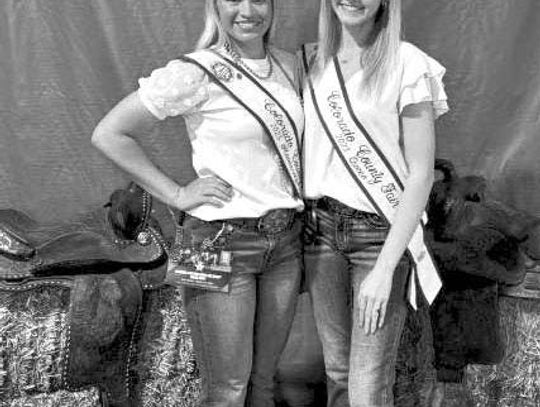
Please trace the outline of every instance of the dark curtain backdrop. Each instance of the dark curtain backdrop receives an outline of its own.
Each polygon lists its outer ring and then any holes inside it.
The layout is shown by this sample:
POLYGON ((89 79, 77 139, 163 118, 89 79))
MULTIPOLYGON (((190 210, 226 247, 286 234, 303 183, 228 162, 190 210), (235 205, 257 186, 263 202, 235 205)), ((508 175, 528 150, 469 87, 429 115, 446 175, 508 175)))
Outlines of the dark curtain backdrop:
MULTIPOLYGON (((136 88, 138 78, 192 48, 202 27, 204 0, 1 0, 0 5, 0 207, 17 207, 42 220, 54 220, 73 216, 104 203, 112 190, 126 183, 124 176, 90 146, 90 136, 99 119, 122 97, 136 88)), ((448 69, 446 84, 452 110, 437 123, 438 155, 454 160, 461 174, 474 173, 488 177, 498 197, 508 203, 540 215, 540 71, 540 0, 404 0, 404 25, 407 38, 441 61, 448 69)), ((162 168, 182 182, 193 176, 181 118, 163 124, 141 141, 162 168)), ((290 50, 315 38, 318 0, 277 0, 279 24, 277 44, 290 50)))

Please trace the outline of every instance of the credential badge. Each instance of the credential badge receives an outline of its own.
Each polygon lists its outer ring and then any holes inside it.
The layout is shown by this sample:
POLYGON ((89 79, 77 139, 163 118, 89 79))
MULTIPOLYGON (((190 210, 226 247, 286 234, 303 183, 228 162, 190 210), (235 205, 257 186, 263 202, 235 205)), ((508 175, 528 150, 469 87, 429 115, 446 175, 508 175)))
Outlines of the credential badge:
POLYGON ((219 62, 212 64, 212 70, 215 76, 220 80, 226 82, 228 82, 233 79, 233 74, 231 68, 223 63, 219 62))

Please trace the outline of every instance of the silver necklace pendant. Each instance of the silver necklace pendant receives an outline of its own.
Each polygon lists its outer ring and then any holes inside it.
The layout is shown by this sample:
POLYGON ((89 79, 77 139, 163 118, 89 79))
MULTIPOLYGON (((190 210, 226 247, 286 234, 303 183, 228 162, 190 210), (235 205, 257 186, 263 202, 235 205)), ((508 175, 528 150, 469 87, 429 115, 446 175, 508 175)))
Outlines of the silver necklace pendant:
POLYGON ((271 55, 269 50, 265 48, 265 59, 268 65, 267 72, 263 74, 260 74, 256 72, 243 61, 241 57, 238 53, 234 48, 230 42, 226 42, 224 46, 226 52, 230 55, 234 62, 243 67, 247 71, 260 80, 264 80, 268 79, 272 76, 273 72, 273 63, 271 55))

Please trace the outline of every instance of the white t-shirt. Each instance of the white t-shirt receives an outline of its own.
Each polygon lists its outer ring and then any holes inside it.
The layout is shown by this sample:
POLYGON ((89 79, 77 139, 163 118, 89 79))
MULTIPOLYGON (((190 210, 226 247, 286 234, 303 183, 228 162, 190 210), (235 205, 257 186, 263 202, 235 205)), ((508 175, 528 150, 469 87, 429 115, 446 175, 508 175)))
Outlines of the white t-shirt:
MULTIPOLYGON (((364 95, 360 88, 363 72, 359 71, 346 82, 346 86, 354 112, 393 166, 397 167, 399 173, 408 174, 401 146, 402 142, 399 116, 405 106, 428 101, 432 102, 435 118, 448 111, 447 100, 442 80, 445 70, 438 62, 410 43, 402 42, 400 49, 399 66, 385 85, 382 96, 376 101, 364 95)), ((327 195, 353 208, 369 212, 376 212, 346 168, 324 131, 308 94, 309 91, 305 85, 305 110, 306 124, 304 141, 305 187, 305 194, 308 199, 317 199, 327 195)))
MULTIPOLYGON (((215 175, 229 183, 234 191, 233 199, 222 208, 204 205, 191 210, 190 214, 204 220, 209 220, 245 217, 260 217, 270 210, 280 208, 303 208, 303 202, 293 196, 293 188, 271 140, 257 120, 217 84, 212 82, 202 70, 194 65, 180 60, 172 60, 164 67, 154 70, 149 77, 140 79, 138 94, 145 107, 160 120, 172 116, 183 115, 192 147, 193 166, 199 177, 215 175)), ((304 121, 303 110, 295 89, 280 67, 274 64, 273 74, 269 79, 261 81, 262 85, 279 100, 295 122, 299 133, 303 133, 304 121)), ((272 48, 272 54, 278 59, 290 78, 294 78, 295 64, 294 56, 272 48)), ((263 73, 268 67, 265 60, 243 59, 245 63, 256 72, 263 73)))

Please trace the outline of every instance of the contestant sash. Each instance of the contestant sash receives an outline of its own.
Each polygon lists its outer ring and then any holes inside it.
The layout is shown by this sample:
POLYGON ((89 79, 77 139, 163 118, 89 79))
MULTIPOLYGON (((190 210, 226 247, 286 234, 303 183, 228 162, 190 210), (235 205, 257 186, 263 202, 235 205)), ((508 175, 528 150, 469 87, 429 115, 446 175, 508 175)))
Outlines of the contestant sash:
MULTIPOLYGON (((329 65, 315 87, 311 77, 307 75, 312 102, 325 132, 349 172, 377 212, 391 224, 393 221, 403 193, 403 174, 399 175, 355 114, 350 102, 338 61, 334 59, 329 65)), ((411 239, 407 249, 414 263, 408 294, 410 303, 416 308, 416 278, 429 304, 433 302, 442 285, 439 275, 430 253, 424 241, 423 226, 420 222, 411 239)), ((305 48, 303 55, 304 67, 307 73, 309 67, 305 48)))
POLYGON ((234 99, 250 113, 260 124, 269 136, 280 158, 297 197, 301 197, 302 185, 302 180, 299 151, 299 136, 296 124, 289 114, 278 100, 276 96, 271 94, 257 79, 243 68, 230 59, 213 50, 202 50, 181 58, 181 59, 199 66, 214 82, 220 86, 234 99))

